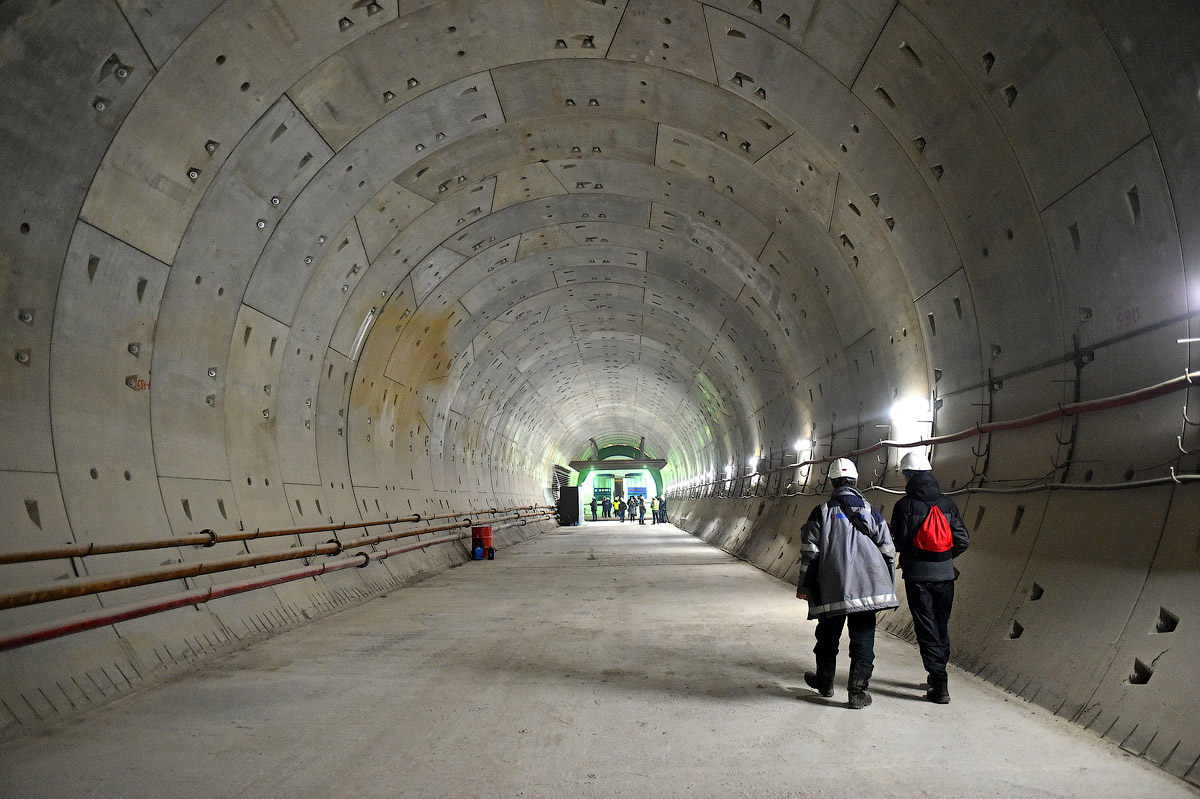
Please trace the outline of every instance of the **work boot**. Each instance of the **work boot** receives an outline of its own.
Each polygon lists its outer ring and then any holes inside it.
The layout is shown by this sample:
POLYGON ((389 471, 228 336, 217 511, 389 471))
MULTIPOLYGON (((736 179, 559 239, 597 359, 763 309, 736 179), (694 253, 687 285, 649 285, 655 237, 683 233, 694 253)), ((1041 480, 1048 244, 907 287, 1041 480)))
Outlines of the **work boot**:
POLYGON ((817 657, 817 670, 805 672, 804 679, 807 685, 817 691, 821 697, 832 697, 836 663, 836 657, 817 657))
POLYGON ((940 704, 948 704, 950 701, 950 696, 948 692, 948 677, 946 674, 936 675, 931 674, 929 679, 930 687, 925 696, 926 699, 932 702, 940 704))
POLYGON ((867 691, 870 678, 873 672, 873 665, 853 660, 850 665, 849 677, 847 685, 849 708, 854 709, 862 709, 872 703, 872 698, 867 691))

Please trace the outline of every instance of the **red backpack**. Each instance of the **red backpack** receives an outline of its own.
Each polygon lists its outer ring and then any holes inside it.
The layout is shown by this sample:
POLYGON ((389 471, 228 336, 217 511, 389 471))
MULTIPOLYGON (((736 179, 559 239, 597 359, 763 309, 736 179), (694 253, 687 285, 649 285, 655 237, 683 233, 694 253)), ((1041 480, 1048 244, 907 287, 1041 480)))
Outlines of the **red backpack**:
POLYGON ((943 553, 951 550, 953 546, 953 539, 948 521, 942 510, 933 504, 927 516, 922 523, 915 536, 912 543, 915 548, 934 553, 943 553))

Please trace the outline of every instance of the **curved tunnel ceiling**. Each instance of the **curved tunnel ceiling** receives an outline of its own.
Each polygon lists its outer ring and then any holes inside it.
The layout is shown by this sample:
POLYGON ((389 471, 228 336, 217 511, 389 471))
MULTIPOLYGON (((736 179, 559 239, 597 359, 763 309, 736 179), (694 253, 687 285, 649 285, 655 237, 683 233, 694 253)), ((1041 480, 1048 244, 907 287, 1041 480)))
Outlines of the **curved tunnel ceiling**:
MULTIPOLYGON (((898 399, 934 397, 936 434, 1144 388, 1197 369, 1194 314, 1200 283, 1200 6, 1185 0, 390 0, 4 1, 0 5, 0 219, 0 507, 9 526, 0 549, 115 544, 194 533, 288 529, 544 503, 555 465, 589 457, 595 446, 643 444, 670 484, 786 453, 802 438, 824 457, 907 434, 889 418, 898 399)), ((933 462, 943 487, 960 490, 973 536, 955 606, 956 662, 1181 774, 1197 775, 1195 628, 1200 437, 1192 392, 937 446, 933 462)), ((86 665, 167 663, 156 647, 234 630, 271 610, 297 619, 337 598, 366 597, 455 561, 443 543, 395 560, 159 616, 0 656, 0 684, 24 698, 76 684, 86 665)), ((811 493, 784 499, 784 474, 775 480, 673 501, 673 520, 780 578, 795 579, 794 523, 818 501, 811 493)), ((9 610, 2 624, 36 623, 163 597, 179 581, 9 610)), ((71 576, 61 560, 9 566, 0 579, 32 586, 71 576)), ((89 577, 162 566, 161 550, 85 562, 89 577)), ((895 486, 885 460, 858 459, 863 480, 895 486)), ((0 725, 40 710, 5 698, 0 725)), ((192 565, 212 550, 179 545, 167 556, 192 565)), ((256 557, 291 544, 274 536, 243 546, 256 557)), ((883 624, 910 634, 903 612, 883 624)))
MULTIPOLYGON (((13 252, 34 262, 66 251, 60 286, 43 277, 38 294, 57 297, 54 362, 16 372, 26 401, 4 415, 8 430, 37 431, 10 467, 52 469, 55 457, 69 460, 88 405, 118 391, 80 397, 64 378, 140 324, 151 422, 145 434, 142 404, 123 414, 109 444, 126 438, 161 476, 216 479, 275 474, 283 484, 395 487, 427 470, 431 485, 536 494, 553 464, 587 456, 591 438, 645 444, 677 480, 811 437, 827 452, 870 442, 896 399, 937 393, 942 431, 1067 400, 1078 351, 1145 331, 1172 356, 1134 370, 1109 368, 1083 395, 1137 386, 1187 366, 1169 339, 1186 334, 1187 296, 1169 180, 1194 185, 1196 168, 1171 148, 1188 127, 1164 125, 1156 141, 1125 62, 1150 55, 1111 46, 1111 30, 1134 23, 1117 5, 1057 4, 1033 25, 1018 7, 974 9, 955 3, 591 0, 193 4, 169 10, 129 1, 82 21, 51 5, 14 17, 45 51, 12 49, 10 72, 36 62, 69 78, 46 100, 21 99, 35 117, 74 103, 60 130, 15 137, 32 156, 14 180, 43 180, 49 153, 60 173, 28 207, 13 252), (140 276, 136 307, 97 318, 89 295, 112 263, 140 276), (1079 275, 1088 259, 1104 261, 1116 294, 1079 275)), ((998 456, 985 465, 999 479, 1020 467, 998 456)), ((971 457, 951 448, 942 462, 964 472, 971 457)), ((32 38, 14 21, 10 44, 32 38)))

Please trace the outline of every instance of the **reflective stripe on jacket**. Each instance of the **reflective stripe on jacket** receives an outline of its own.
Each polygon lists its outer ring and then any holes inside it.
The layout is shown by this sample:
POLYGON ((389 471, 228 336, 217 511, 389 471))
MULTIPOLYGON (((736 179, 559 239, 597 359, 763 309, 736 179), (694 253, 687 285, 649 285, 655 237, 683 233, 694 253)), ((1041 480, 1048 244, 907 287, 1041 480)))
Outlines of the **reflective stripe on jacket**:
POLYGON ((845 486, 836 490, 829 501, 814 508, 802 530, 800 585, 814 585, 816 596, 810 596, 808 619, 897 607, 899 603, 894 588, 895 569, 894 564, 895 551, 887 524, 878 510, 872 507, 856 488, 845 486), (861 532, 847 516, 845 507, 863 521, 867 533, 861 532), (807 573, 810 568, 818 570, 815 579, 807 573))

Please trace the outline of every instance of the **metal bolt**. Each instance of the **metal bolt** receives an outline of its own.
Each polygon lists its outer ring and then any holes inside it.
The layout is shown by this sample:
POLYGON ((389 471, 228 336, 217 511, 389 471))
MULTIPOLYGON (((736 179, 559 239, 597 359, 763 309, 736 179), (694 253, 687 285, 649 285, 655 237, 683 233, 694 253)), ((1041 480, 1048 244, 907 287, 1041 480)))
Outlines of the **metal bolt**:
POLYGON ((116 76, 120 79, 126 79, 129 75, 129 70, 125 67, 119 67, 116 71, 116 76))
POLYGON ((311 398, 306 398, 305 403, 306 408, 311 406, 311 398))
POLYGON ((264 409, 262 412, 263 417, 265 418, 269 418, 269 409, 264 409))
POLYGON ((214 368, 209 368, 207 373, 210 378, 216 378, 217 374, 217 370, 214 368))
POLYGON ((271 394, 271 387, 268 383, 268 385, 264 385, 264 392, 267 396, 271 394))
POLYGON ((419 143, 415 146, 415 150, 418 152, 422 151, 426 148, 423 144, 419 143))
POLYGON ((273 206, 277 206, 279 205, 281 201, 279 197, 277 196, 273 196, 270 201, 273 206))
POLYGON ((32 310, 26 309, 19 310, 18 319, 22 322, 28 324, 32 323, 34 319, 34 314, 32 310))
POLYGON ((208 395, 205 400, 207 405, 211 406, 215 406, 215 395, 208 395))
POLYGON ((317 237, 317 243, 319 244, 323 244, 327 238, 323 235, 321 235, 317 237))
POLYGON ((257 227, 260 229, 265 229, 266 225, 266 221, 261 219, 257 221, 257 227))
POLYGON ((200 172, 196 169, 188 169, 187 174, 188 178, 192 181, 196 181, 198 179, 200 172))
POLYGON ((341 287, 341 289, 342 293, 346 293, 348 290, 348 286, 344 284, 341 287))
POLYGON ((348 29, 353 24, 350 19, 343 17, 339 22, 339 27, 343 30, 348 29))
POLYGON ((305 420, 304 425, 306 429, 310 429, 310 422, 309 420, 305 420))
POLYGON ((441 140, 445 138, 445 134, 442 132, 438 132, 435 136, 436 139, 441 140))
POLYGON ((137 384, 137 380, 135 376, 130 376, 125 379, 125 384, 130 388, 135 388, 137 384))
POLYGON ((94 109, 98 112, 104 112, 107 108, 107 103, 102 99, 96 99, 93 104, 94 109))
POLYGON ((16 360, 20 363, 25 364, 29 362, 30 358, 29 353, 25 351, 20 351, 16 353, 16 360))
POLYGON ((310 256, 306 256, 303 262, 307 265, 311 264, 313 262, 313 258, 310 256))
POLYGON ((206 152, 213 153, 217 148, 217 142, 213 141, 208 141, 205 146, 206 152))
POLYGON ((389 101, 393 100, 395 96, 393 92, 389 91, 385 91, 383 97, 385 101, 389 101))
POLYGON ((127 348, 129 353, 136 356, 140 353, 140 348, 139 344, 135 343, 130 343, 127 348))
POLYGON ((377 3, 370 3, 367 8, 368 15, 373 15, 381 11, 382 7, 377 3))

